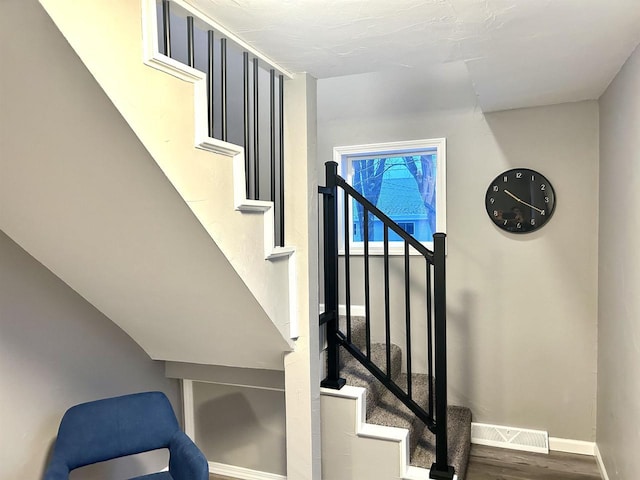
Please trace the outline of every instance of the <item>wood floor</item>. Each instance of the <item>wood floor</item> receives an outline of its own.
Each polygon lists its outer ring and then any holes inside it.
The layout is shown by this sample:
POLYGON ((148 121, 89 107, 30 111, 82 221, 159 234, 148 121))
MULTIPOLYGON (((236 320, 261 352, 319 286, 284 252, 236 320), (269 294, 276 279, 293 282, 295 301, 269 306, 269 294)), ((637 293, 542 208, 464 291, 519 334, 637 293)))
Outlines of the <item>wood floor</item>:
POLYGON ((595 458, 591 456, 570 454, 558 452, 551 452, 547 455, 481 446, 482 445, 472 445, 471 454, 466 480, 602 480, 595 458))
MULTIPOLYGON (((548 455, 473 445, 467 473, 466 480, 602 480, 594 457, 590 456, 552 452, 548 455)), ((211 475, 210 480, 234 480, 227 477, 211 475)))

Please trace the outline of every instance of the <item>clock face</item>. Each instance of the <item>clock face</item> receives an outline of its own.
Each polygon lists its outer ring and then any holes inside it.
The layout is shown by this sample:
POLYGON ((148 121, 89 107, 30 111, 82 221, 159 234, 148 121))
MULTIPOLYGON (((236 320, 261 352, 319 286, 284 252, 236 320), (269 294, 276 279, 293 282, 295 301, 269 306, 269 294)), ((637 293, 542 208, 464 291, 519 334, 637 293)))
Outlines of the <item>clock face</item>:
POLYGON ((485 205, 487 213, 493 222, 502 229, 514 233, 526 233, 534 231, 543 226, 550 218, 554 211, 555 205, 555 193, 549 181, 541 174, 533 170, 521 168, 506 171, 495 178, 488 187, 485 198, 485 205))

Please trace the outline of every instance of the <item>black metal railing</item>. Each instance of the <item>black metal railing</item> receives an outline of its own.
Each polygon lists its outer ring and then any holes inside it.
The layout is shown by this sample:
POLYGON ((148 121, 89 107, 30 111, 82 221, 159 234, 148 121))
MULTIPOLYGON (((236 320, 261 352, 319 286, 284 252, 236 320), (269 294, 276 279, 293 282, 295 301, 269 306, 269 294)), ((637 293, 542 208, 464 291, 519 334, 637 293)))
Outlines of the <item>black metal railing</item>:
POLYGON ((273 201, 275 211, 275 245, 284 247, 284 74, 278 74, 274 68, 220 34, 179 8, 169 0, 159 2, 158 25, 160 52, 193 68, 201 70, 207 77, 207 103, 208 133, 210 137, 242 145, 245 151, 246 195, 248 199, 273 201), (261 108, 268 107, 268 115, 261 115, 261 108), (232 82, 243 89, 228 88, 232 82), (260 81, 268 75, 269 81, 260 81), (178 30, 179 35, 171 30, 178 30))
POLYGON ((430 479, 453 479, 453 467, 448 466, 447 411, 446 320, 445 233, 434 234, 434 250, 430 250, 404 230, 338 175, 336 162, 327 162, 326 167, 326 186, 318 188, 323 197, 324 293, 325 310, 320 317, 320 324, 326 324, 327 354, 327 376, 322 382, 322 386, 337 389, 342 388, 346 381, 340 377, 340 347, 356 359, 422 421, 435 435, 436 460, 431 467, 430 479), (417 403, 412 379, 414 370, 411 332, 412 318, 412 284, 410 273, 412 260, 423 258, 426 267, 425 298, 426 309, 427 351, 426 355, 427 397, 425 404, 417 403), (400 327, 404 329, 405 367, 407 375, 406 385, 398 385, 392 375, 392 329, 390 287, 390 231, 395 233, 403 244, 404 288, 404 321, 400 327), (350 202, 357 202, 364 212, 362 234, 365 333, 364 350, 352 340, 351 269, 350 202), (369 224, 374 219, 382 223, 383 232, 382 259, 383 270, 381 283, 384 290, 383 301, 385 356, 382 365, 377 365, 372 358, 371 297, 370 239, 369 224), (344 281, 340 275, 339 234, 344 234, 344 281), (339 318, 339 301, 340 291, 345 302, 345 331, 341 330, 339 318), (340 229, 338 212, 341 199, 344 210, 340 229), (420 254, 413 257, 411 249, 420 254))

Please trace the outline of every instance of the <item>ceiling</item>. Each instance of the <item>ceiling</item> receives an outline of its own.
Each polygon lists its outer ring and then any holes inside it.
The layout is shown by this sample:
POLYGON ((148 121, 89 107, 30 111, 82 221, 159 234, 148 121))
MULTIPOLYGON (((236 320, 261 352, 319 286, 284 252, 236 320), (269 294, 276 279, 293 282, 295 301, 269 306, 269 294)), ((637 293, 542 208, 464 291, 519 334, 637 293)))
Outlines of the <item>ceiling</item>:
POLYGON ((640 0, 190 0, 195 5, 231 31, 290 71, 307 72, 319 79, 360 73, 398 69, 436 69, 445 64, 464 62, 481 107, 488 111, 598 98, 640 41, 640 0))

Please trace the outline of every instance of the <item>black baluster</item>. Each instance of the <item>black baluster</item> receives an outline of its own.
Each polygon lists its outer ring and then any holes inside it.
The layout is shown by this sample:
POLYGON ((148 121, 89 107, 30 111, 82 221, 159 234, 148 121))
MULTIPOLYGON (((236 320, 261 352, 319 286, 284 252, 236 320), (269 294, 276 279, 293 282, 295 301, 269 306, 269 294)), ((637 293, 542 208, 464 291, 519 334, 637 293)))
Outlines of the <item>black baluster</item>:
POLYGON ((351 309, 350 276, 350 234, 349 197, 346 191, 344 192, 343 201, 344 213, 343 217, 344 221, 344 243, 345 279, 345 292, 346 324, 347 340, 350 344, 352 342, 351 335, 351 309))
POLYGON ((284 190, 285 186, 284 181, 284 78, 282 74, 279 77, 279 140, 280 144, 279 153, 280 166, 279 170, 280 180, 279 192, 280 198, 279 206, 280 216, 280 246, 284 246, 285 242, 285 215, 284 190))
POLYGON ((163 27, 164 49, 163 54, 171 58, 171 43, 170 20, 170 4, 169 0, 163 0, 162 4, 163 20, 163 27))
POLYGON ((250 189, 250 140, 249 125, 250 121, 249 114, 250 116, 249 97, 249 56, 248 52, 243 52, 243 76, 244 112, 244 142, 246 186, 247 196, 248 199, 252 199, 250 189))
POLYGON ((371 339, 370 316, 370 302, 369 279, 369 213, 365 206, 363 209, 364 221, 363 227, 364 241, 364 266, 365 280, 364 284, 365 292, 365 324, 366 346, 366 355, 368 360, 371 360, 371 339))
POLYGON ((223 141, 227 141, 227 100, 227 39, 222 37, 220 41, 221 55, 221 138, 223 141))
POLYGON ((191 16, 187 16, 186 20, 187 22, 187 62, 190 67, 194 67, 195 63, 194 42, 194 18, 191 16))
POLYGON ((255 199, 260 200, 260 184, 259 135, 259 83, 258 79, 259 75, 259 62, 257 58, 253 58, 253 105, 254 109, 253 114, 253 129, 254 151, 254 187, 255 199))
POLYGON ((411 320, 410 297, 410 267, 409 244, 405 239, 404 244, 404 267, 405 279, 404 277, 405 285, 405 311, 406 333, 406 358, 407 380, 407 393, 410 398, 412 397, 412 366, 411 359, 412 361, 411 348, 411 320))
POLYGON ((208 52, 207 71, 207 85, 208 107, 208 131, 209 137, 214 138, 214 62, 214 31, 208 30, 207 34, 208 36, 208 43, 207 48, 208 52))
POLYGON ((391 379, 391 343, 390 320, 390 309, 389 286, 389 239, 388 226, 384 223, 384 233, 383 237, 384 241, 384 281, 385 321, 386 358, 387 368, 386 373, 388 378, 391 379))

